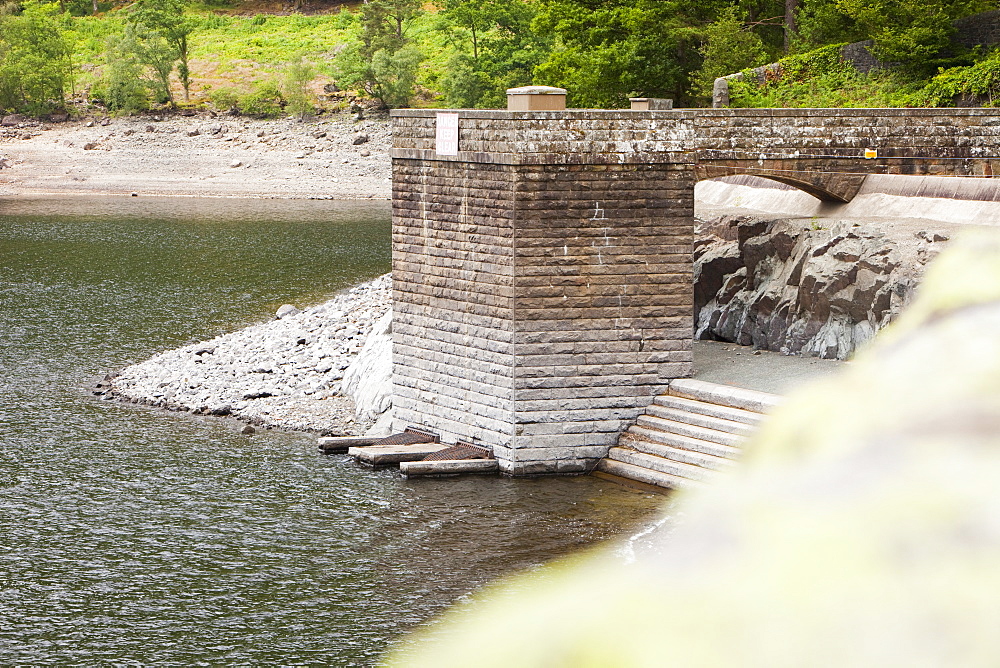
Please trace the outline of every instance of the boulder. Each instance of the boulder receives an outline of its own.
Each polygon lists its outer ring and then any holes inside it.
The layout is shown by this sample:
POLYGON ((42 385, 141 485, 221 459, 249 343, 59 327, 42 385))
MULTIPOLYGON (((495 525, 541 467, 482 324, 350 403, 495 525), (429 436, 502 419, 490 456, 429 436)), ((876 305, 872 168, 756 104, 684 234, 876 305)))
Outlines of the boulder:
POLYGON ((391 332, 392 314, 390 310, 373 327, 357 357, 346 370, 341 385, 341 392, 354 400, 356 417, 360 420, 374 419, 392 405, 392 339, 391 332))
POLYGON ((287 316, 291 316, 299 314, 301 311, 294 306, 289 304, 285 304, 280 307, 276 312, 276 319, 281 319, 287 316))
POLYGON ((19 114, 9 114, 0 118, 0 126, 5 127, 15 127, 21 123, 25 120, 23 116, 19 114))
POLYGON ((368 134, 363 133, 359 133, 353 136, 352 143, 354 145, 360 145, 369 142, 370 139, 368 134))

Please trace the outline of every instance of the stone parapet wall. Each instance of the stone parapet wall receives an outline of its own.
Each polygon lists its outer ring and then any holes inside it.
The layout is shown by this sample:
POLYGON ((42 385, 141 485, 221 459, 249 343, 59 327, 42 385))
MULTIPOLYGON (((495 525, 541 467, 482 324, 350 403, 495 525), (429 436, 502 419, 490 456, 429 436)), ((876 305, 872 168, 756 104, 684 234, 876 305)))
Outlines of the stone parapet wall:
POLYGON ((1000 172, 1000 112, 993 109, 709 109, 692 111, 692 139, 688 159, 695 164, 699 179, 745 174, 762 176, 793 185, 825 200, 847 202, 858 192, 867 174, 895 174, 953 176, 990 176, 1000 172), (865 149, 877 150, 877 159, 865 159, 865 149))
POLYGON ((514 112, 491 110, 461 110, 460 149, 457 156, 438 156, 435 151, 435 110, 398 110, 392 113, 396 119, 392 158, 519 165, 588 164, 641 164, 675 162, 692 140, 689 114, 682 112, 645 112, 594 110, 575 110, 555 112, 514 112))

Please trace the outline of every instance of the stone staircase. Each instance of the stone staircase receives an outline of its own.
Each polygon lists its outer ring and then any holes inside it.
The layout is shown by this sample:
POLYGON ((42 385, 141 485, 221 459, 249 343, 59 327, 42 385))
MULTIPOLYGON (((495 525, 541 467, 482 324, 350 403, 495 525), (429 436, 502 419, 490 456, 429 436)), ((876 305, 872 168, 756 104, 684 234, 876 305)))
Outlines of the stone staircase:
POLYGON ((667 393, 658 397, 626 432, 621 435, 618 443, 598 465, 596 472, 670 489, 702 485, 728 466, 740 455, 742 442, 753 432, 765 413, 780 404, 782 398, 772 394, 690 379, 678 379, 671 382, 667 393))

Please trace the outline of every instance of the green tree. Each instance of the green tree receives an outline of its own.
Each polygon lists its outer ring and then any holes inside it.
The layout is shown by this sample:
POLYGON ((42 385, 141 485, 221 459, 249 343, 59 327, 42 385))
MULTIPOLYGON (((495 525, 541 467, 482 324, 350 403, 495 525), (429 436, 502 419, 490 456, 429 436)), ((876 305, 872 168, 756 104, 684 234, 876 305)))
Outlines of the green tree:
POLYGON ((538 5, 520 0, 447 0, 439 14, 439 29, 443 30, 457 51, 449 61, 441 83, 446 99, 451 106, 464 107, 480 107, 501 106, 505 105, 505 90, 511 87, 527 85, 532 82, 534 68, 544 60, 552 41, 530 30, 538 5))
POLYGON ((554 35, 556 43, 548 58, 535 69, 535 82, 568 88, 570 106, 623 107, 632 94, 654 97, 673 97, 682 103, 689 100, 690 73, 701 66, 702 57, 697 48, 705 27, 714 20, 720 9, 731 4, 723 0, 704 0, 694 3, 677 0, 543 0, 533 27, 537 32, 554 35))
POLYGON ((20 15, 0 14, 0 109, 38 114, 64 108, 66 92, 72 82, 72 45, 63 19, 54 5, 30 3, 25 5, 20 15))
POLYGON ((796 13, 796 30, 790 49, 797 52, 807 51, 824 45, 858 41, 866 39, 866 34, 854 20, 843 12, 837 0, 804 0, 796 13))
POLYGON ((736 6, 724 9, 719 18, 705 30, 705 41, 699 50, 705 60, 693 76, 693 94, 699 97, 711 97, 715 78, 767 63, 770 57, 760 37, 748 29, 738 15, 736 6))
POLYGON ((102 80, 98 86, 91 90, 92 97, 102 100, 109 110, 117 112, 134 113, 149 108, 150 83, 146 75, 147 68, 138 55, 141 47, 136 43, 135 31, 127 28, 121 35, 110 37, 105 52, 107 62, 102 80))
POLYGON ((150 42, 149 48, 153 50, 153 62, 148 63, 158 71, 163 66, 159 63, 167 54, 161 47, 161 40, 166 43, 174 56, 168 75, 176 62, 178 77, 183 87, 185 100, 189 102, 191 79, 190 75, 188 38, 194 28, 193 22, 184 15, 185 0, 138 0, 129 14, 128 23, 134 27, 141 38, 150 42))
POLYGON ((286 65, 284 74, 283 89, 284 97, 287 102, 287 111, 302 118, 314 110, 313 100, 308 90, 308 84, 314 79, 316 72, 315 68, 304 57, 300 56, 286 65))
POLYGON ((955 19, 989 8, 994 4, 983 0, 837 0, 837 7, 858 25, 867 37, 874 40, 874 55, 885 62, 899 63, 912 69, 934 69, 935 59, 949 46, 954 30, 952 23, 955 19))
POLYGON ((421 12, 421 0, 366 0, 359 13, 361 25, 361 34, 358 42, 347 47, 338 55, 337 62, 338 78, 342 85, 359 87, 386 107, 407 106, 412 98, 419 66, 423 59, 422 54, 407 36, 408 27, 421 12))

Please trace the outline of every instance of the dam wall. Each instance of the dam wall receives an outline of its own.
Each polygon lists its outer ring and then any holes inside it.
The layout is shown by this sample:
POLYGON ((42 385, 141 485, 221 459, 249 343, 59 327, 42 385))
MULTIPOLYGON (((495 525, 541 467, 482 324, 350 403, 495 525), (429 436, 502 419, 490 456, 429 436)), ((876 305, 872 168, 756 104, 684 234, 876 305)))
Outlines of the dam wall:
POLYGON ((985 109, 819 109, 715 110, 657 111, 569 110, 565 111, 405 110, 394 112, 393 185, 393 375, 396 430, 412 425, 437 433, 444 442, 466 441, 492 449, 503 471, 516 475, 585 472, 606 454, 624 428, 674 379, 690 374, 693 321, 692 248, 695 181, 733 175, 764 176, 834 203, 853 200, 869 173, 990 177, 1000 166, 1000 111, 985 109))

